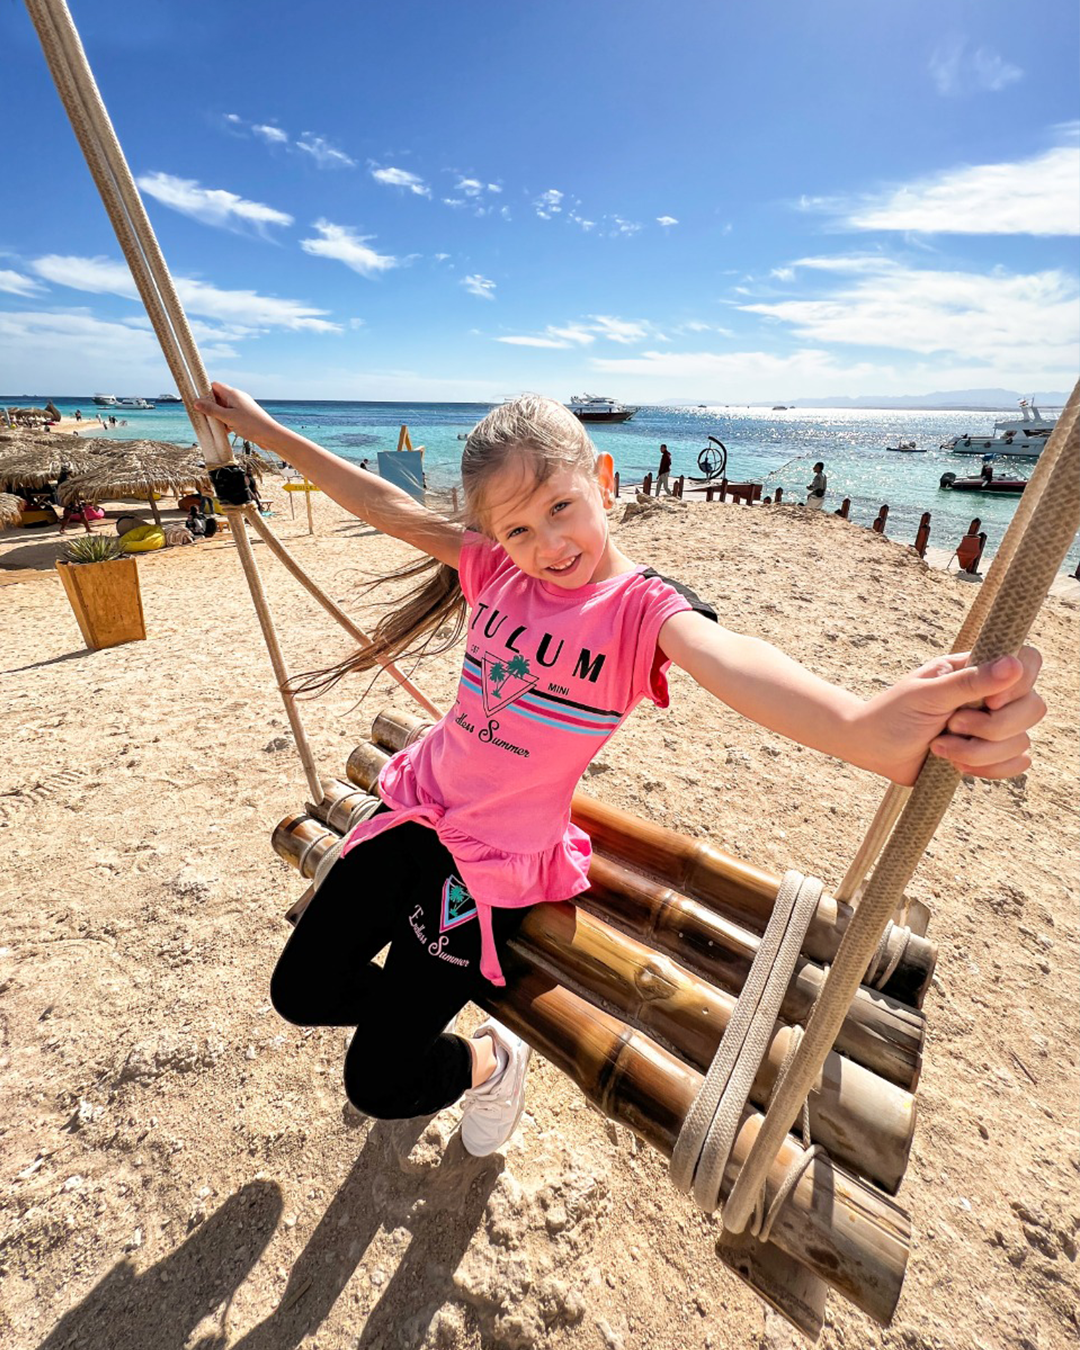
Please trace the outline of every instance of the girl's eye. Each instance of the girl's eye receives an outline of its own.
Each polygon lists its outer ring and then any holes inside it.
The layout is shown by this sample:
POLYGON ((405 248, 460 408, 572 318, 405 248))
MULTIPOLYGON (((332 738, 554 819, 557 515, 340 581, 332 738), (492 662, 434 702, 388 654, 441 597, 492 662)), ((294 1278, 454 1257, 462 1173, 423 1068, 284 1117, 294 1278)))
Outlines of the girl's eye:
POLYGON ((523 532, 523 527, 516 527, 507 533, 506 537, 508 540, 514 538, 523 532))
POLYGON ((552 508, 553 513, 558 512, 571 504, 568 500, 559 502, 552 508))

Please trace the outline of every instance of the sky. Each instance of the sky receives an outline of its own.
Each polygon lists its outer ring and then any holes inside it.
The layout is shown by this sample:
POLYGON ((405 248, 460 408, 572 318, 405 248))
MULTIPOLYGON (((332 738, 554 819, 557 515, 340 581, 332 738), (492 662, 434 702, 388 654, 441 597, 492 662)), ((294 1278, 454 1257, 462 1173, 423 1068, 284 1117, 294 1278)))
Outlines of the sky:
MULTIPOLYGON (((759 402, 1000 387, 1025 392, 1071 389, 1080 367, 1080 113, 1076 0, 989 0, 713 0, 557 0, 520 4, 484 0, 230 1, 74 0, 72 14, 212 377, 270 398, 494 401, 529 388, 564 399, 586 391, 637 402, 759 402)), ((54 88, 27 10, 14 0, 0 6, 0 164, 0 392, 153 395, 175 388, 54 88)))

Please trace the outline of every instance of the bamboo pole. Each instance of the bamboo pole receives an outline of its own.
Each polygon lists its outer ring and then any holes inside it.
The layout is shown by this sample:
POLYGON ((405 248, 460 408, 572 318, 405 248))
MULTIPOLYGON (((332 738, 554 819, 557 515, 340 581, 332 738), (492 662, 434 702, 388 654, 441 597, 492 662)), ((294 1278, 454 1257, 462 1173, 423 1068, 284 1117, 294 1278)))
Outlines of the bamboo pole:
MULTIPOLYGON (((575 899, 575 904, 679 960, 703 978, 735 995, 741 991, 760 942, 759 937, 695 900, 687 898, 594 852, 590 865, 590 890, 575 899)), ((857 992, 836 1042, 837 1049, 874 1073, 903 1088, 913 1091, 919 1081, 926 1028, 922 1012, 886 995, 863 987, 857 992)), ((801 957, 784 999, 780 1016, 791 1024, 805 1021, 825 981, 825 971, 819 964, 801 957)), ((366 742, 351 753, 346 772, 351 782, 370 792, 387 756, 366 742)))
MULTIPOLYGON (((527 916, 509 947, 532 968, 542 971, 576 994, 639 1029, 701 1073, 708 1068, 735 1008, 736 997, 714 988, 671 960, 566 902, 538 905, 527 916)), ((841 1163, 894 1194, 904 1175, 913 1134, 915 1113, 912 1095, 832 1051, 809 1098, 811 1135, 841 1163)), ((340 836, 311 815, 288 816, 272 834, 275 851, 310 880, 324 855, 340 836)), ((749 1099, 764 1109, 792 1044, 793 1029, 777 1022, 749 1099)))
MULTIPOLYGON (((481 993, 476 1002, 521 1036, 575 1083, 606 1117, 628 1127, 668 1158, 702 1077, 650 1040, 514 959, 506 989, 481 993)), ((820 1155, 812 1162, 780 1210, 770 1241, 882 1325, 887 1325, 898 1301, 910 1244, 910 1221, 904 1210, 820 1155)), ((760 1130, 762 1116, 746 1112, 720 1192, 725 1196, 760 1130)), ((770 1203, 788 1168, 803 1152, 790 1135, 772 1166, 767 1183, 767 1199, 770 1203)))
POLYGON ((303 479, 305 491, 304 494, 306 502, 307 517, 309 530, 309 536, 314 535, 313 511, 312 500, 312 485, 306 477, 303 479))
MULTIPOLYGON (((579 791, 573 797, 572 820, 590 836, 595 847, 633 869, 652 877, 759 934, 769 921, 781 879, 701 842, 607 806, 579 791)), ((896 968, 881 991, 900 1002, 920 1007, 936 963, 936 945, 909 930, 893 928, 881 964, 896 958, 896 968)), ((854 911, 824 893, 804 943, 804 955, 822 965, 831 962, 854 911)), ((346 770, 349 780, 370 791, 388 755, 367 743, 351 752, 346 770)), ((407 715, 382 713, 378 723, 385 743, 391 723, 396 723, 396 735, 412 734, 424 720, 407 715)))

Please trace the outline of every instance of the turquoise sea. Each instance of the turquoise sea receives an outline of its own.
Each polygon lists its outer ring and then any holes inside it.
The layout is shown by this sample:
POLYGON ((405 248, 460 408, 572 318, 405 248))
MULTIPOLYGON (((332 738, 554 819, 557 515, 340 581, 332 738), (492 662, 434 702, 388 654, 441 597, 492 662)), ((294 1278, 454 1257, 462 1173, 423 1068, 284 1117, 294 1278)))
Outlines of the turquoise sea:
MULTIPOLYGON (((659 443, 667 442, 673 458, 673 475, 698 473, 697 457, 712 435, 727 446, 729 479, 763 481, 766 495, 781 485, 788 499, 803 501, 815 460, 824 460, 829 483, 828 509, 836 509, 845 496, 851 499, 850 520, 868 526, 884 502, 890 507, 887 535, 897 541, 912 543, 922 511, 932 512, 930 547, 952 551, 976 514, 988 534, 987 555, 997 547, 1019 498, 997 498, 940 491, 938 481, 947 468, 962 475, 979 471, 979 458, 951 455, 937 447, 956 434, 988 435, 1005 412, 841 409, 774 410, 738 406, 648 406, 623 425, 588 427, 597 447, 611 453, 624 482, 636 481, 656 469, 659 443), (911 440, 930 449, 925 455, 887 454, 885 446, 911 440)), ((278 420, 346 458, 358 461, 395 448, 400 425, 408 424, 414 445, 425 445, 425 470, 432 487, 454 484, 462 446, 459 439, 489 410, 489 404, 268 401, 264 405, 278 420)), ((151 411, 126 411, 126 425, 107 432, 114 439, 148 438, 188 445, 195 439, 182 405, 162 405, 151 411)), ((96 411, 89 397, 51 399, 66 417, 79 408, 86 419, 96 411)), ((999 461, 998 472, 1029 476, 1032 461, 999 461)), ((42 404, 45 399, 0 399, 5 405, 42 404)), ((1080 545, 1074 544, 1066 570, 1076 569, 1080 545)))

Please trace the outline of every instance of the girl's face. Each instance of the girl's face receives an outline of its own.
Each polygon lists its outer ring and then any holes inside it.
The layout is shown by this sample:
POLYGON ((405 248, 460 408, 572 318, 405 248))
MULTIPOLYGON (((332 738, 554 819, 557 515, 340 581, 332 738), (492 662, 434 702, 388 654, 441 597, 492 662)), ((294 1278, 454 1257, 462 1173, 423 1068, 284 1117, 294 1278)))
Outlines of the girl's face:
POLYGON ((560 468, 542 483, 537 483, 527 460, 514 455, 489 481, 484 492, 489 532, 523 573, 568 591, 613 576, 618 568, 609 536, 605 507, 610 504, 611 480, 608 457, 602 457, 596 478, 574 468, 560 468))

